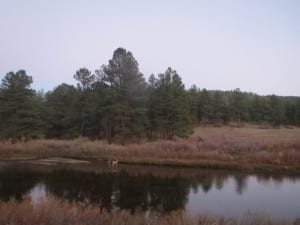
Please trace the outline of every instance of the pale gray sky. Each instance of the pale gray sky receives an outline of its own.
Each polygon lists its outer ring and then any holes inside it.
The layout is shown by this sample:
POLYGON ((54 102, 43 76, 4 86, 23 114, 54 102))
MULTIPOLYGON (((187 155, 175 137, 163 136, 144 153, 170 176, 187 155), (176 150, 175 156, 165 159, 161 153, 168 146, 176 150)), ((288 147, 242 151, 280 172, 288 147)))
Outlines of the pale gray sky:
POLYGON ((199 88, 230 90, 239 88, 243 91, 249 91, 261 94, 294 95, 300 96, 300 0, 294 0, 147 0, 39 0, 0 0, 0 75, 1 79, 8 71, 21 69, 25 69, 34 79, 33 88, 49 90, 63 82, 75 84, 73 75, 77 69, 84 66, 93 71, 109 61, 116 47, 123 47, 131 51, 139 63, 141 71, 147 80, 151 73, 157 74, 165 71, 168 65, 177 70, 187 87, 195 83, 199 88))

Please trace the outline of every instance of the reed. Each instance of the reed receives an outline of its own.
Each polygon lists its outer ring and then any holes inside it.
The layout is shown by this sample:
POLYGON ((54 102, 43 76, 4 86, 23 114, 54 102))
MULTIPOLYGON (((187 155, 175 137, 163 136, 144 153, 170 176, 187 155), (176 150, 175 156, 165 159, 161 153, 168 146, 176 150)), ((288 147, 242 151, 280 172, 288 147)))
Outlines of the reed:
POLYGON ((262 129, 255 127, 236 128, 228 127, 201 127, 195 129, 195 133, 186 139, 178 138, 174 138, 174 140, 159 140, 150 142, 136 143, 124 145, 116 144, 109 144, 104 141, 93 141, 83 138, 72 140, 54 140, 44 139, 12 144, 7 142, 0 143, 0 158, 6 158, 31 157, 36 158, 59 157, 83 159, 119 159, 121 163, 131 163, 186 166, 198 166, 214 168, 256 168, 261 169, 266 167, 269 171, 273 168, 281 170, 291 170, 300 172, 300 128, 262 129))
POLYGON ((34 204, 33 205, 29 197, 26 197, 21 201, 10 200, 9 202, 0 202, 0 225, 30 225, 34 224, 53 225, 117 225, 123 225, 127 224, 136 225, 274 225, 293 224, 293 222, 276 220, 264 215, 248 214, 240 218, 220 217, 206 215, 190 216, 183 210, 175 211, 167 214, 153 211, 147 212, 138 211, 134 213, 124 210, 113 210, 109 212, 104 210, 98 205, 84 205, 74 202, 64 200, 60 200, 54 197, 49 196, 34 204))

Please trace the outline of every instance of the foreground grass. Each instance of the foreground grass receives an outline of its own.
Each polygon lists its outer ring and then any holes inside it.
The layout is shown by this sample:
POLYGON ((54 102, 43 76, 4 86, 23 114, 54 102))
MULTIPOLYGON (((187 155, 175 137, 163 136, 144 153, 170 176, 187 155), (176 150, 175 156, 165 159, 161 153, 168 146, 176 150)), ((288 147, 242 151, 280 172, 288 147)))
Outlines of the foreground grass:
POLYGON ((29 197, 19 202, 12 200, 8 202, 0 202, 0 225, 30 225, 34 224, 53 225, 84 225, 123 225, 127 224, 138 225, 197 225, 249 225, 274 225, 293 224, 290 222, 273 220, 266 216, 250 214, 238 219, 228 218, 220 218, 209 216, 203 216, 192 217, 190 216, 182 210, 173 212, 168 214, 164 214, 157 212, 138 212, 132 213, 122 210, 114 210, 110 212, 103 210, 97 205, 82 206, 82 205, 74 202, 64 201, 58 199, 54 197, 48 197, 33 205, 29 197))
POLYGON ((243 128, 221 127, 202 127, 196 128, 194 134, 185 139, 176 138, 173 140, 161 140, 136 144, 121 145, 113 144, 109 144, 103 141, 90 141, 86 139, 66 140, 35 140, 24 143, 0 143, 0 158, 8 158, 13 159, 24 158, 44 158, 55 157, 85 159, 119 159, 120 162, 127 163, 180 166, 201 167, 227 169, 234 169, 256 171, 283 172, 300 173, 300 128, 263 129, 248 126, 243 128))

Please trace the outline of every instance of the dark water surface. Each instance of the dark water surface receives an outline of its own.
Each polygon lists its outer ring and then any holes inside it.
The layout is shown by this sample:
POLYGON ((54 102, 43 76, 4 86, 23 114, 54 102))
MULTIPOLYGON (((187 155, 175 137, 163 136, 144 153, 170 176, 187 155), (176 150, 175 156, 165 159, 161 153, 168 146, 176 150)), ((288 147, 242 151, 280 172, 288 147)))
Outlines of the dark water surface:
POLYGON ((263 213, 275 218, 293 220, 300 217, 300 177, 265 175, 260 174, 254 175, 228 172, 228 171, 164 167, 119 165, 117 169, 109 168, 105 162, 94 162, 83 164, 64 164, 44 163, 36 161, 12 162, 0 161, 0 201, 8 201, 11 197, 20 200, 27 194, 35 202, 48 195, 53 195, 57 197, 85 203, 96 203, 109 210, 115 208, 127 209, 132 211, 139 210, 162 210, 166 212, 179 209, 186 209, 188 213, 195 215, 205 213, 216 215, 233 216, 239 217, 249 213, 263 213))

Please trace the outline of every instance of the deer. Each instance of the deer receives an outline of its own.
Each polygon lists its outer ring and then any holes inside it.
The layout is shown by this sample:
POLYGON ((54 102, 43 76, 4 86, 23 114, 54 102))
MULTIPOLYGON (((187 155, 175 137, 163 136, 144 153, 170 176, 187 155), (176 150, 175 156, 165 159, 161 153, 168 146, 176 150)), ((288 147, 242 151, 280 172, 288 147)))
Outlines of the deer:
POLYGON ((116 168, 118 164, 118 160, 108 160, 108 167, 116 168))

